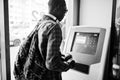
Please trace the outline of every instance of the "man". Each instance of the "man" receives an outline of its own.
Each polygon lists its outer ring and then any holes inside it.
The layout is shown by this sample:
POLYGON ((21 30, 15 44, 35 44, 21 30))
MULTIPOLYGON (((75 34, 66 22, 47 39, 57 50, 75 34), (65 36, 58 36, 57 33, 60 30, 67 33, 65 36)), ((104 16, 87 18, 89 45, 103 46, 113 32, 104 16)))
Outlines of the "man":
POLYGON ((51 20, 57 24, 52 23, 46 24, 40 29, 39 28, 38 35, 39 42, 38 40, 39 45, 39 49, 42 54, 44 55, 45 61, 45 65, 47 69, 47 70, 43 77, 43 80, 62 80, 61 73, 62 72, 69 70, 71 68, 73 68, 75 63, 74 60, 69 60, 70 57, 71 59, 71 56, 67 57, 68 58, 67 60, 64 56, 64 58, 62 58, 63 56, 60 51, 60 46, 62 39, 62 32, 60 27, 60 23, 59 22, 63 19, 65 14, 67 10, 66 8, 66 4, 64 0, 49 0, 48 5, 49 9, 49 13, 48 15, 44 15, 41 21, 50 20, 51 20))

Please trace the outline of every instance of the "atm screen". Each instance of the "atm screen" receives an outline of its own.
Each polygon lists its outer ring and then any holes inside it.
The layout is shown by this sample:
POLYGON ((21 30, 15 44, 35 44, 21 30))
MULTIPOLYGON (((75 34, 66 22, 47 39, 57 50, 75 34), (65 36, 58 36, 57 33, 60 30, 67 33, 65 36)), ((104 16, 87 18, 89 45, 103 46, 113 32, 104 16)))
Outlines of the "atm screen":
POLYGON ((73 52, 82 53, 86 54, 95 55, 97 47, 99 37, 99 33, 89 33, 79 32, 75 32, 72 44, 71 50, 69 51, 73 52))

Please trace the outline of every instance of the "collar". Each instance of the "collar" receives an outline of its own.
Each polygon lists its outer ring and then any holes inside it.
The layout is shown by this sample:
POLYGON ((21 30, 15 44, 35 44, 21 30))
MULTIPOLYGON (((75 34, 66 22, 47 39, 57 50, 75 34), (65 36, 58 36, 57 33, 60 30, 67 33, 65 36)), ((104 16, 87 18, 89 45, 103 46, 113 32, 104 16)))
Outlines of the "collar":
POLYGON ((47 14, 47 16, 51 17, 53 19, 58 23, 59 23, 59 21, 55 16, 51 14, 47 14))

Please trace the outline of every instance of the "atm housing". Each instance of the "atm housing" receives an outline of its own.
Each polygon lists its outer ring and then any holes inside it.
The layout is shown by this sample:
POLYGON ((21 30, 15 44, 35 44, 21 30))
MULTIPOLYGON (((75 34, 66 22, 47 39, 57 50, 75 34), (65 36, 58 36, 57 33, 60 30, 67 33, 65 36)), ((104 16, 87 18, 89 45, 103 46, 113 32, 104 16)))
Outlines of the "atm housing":
MULTIPOLYGON (((72 54, 73 58, 74 61, 75 59, 76 64, 74 70, 76 70, 83 74, 93 76, 91 75, 96 75, 97 72, 98 74, 98 72, 103 74, 104 70, 103 72, 105 65, 105 59, 101 61, 101 57, 103 53, 103 48, 105 40, 106 33, 106 29, 105 28, 97 27, 87 27, 73 26, 70 31, 69 34, 69 35, 66 40, 66 44, 64 49, 64 53, 68 53, 72 54), (93 69, 98 67, 99 65, 101 70, 95 72, 94 70, 93 72, 93 69)), ((105 56, 104 58, 106 58, 105 56)))

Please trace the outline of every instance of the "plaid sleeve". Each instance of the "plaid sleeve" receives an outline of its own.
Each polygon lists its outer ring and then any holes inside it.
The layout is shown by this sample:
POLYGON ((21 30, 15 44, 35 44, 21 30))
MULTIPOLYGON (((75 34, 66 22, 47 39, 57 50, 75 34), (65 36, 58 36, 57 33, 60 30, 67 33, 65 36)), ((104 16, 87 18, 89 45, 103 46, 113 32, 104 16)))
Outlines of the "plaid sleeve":
POLYGON ((63 61, 61 57, 60 46, 62 39, 62 32, 60 27, 58 26, 60 25, 58 25, 54 26, 54 27, 51 31, 48 36, 48 41, 47 50, 46 63, 46 67, 50 70, 62 72, 63 71, 67 71, 69 68, 69 64, 68 63, 63 61))

